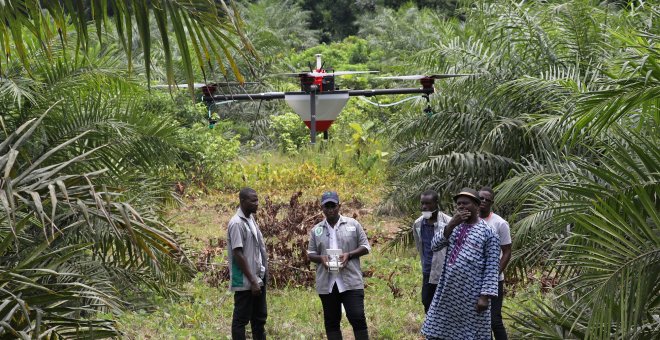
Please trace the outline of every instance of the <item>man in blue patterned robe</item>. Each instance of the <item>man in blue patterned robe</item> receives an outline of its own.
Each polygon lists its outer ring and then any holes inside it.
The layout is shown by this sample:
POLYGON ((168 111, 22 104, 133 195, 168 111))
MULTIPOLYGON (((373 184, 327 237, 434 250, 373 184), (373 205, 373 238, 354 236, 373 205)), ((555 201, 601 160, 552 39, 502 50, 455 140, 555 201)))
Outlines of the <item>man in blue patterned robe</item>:
POLYGON ((499 257, 500 248, 498 236, 479 216, 480 200, 477 191, 466 188, 453 197, 458 210, 441 232, 436 233, 432 242, 432 251, 438 251, 447 248, 443 273, 421 331, 429 339, 491 339, 491 326, 489 304, 489 299, 497 297, 498 291, 499 257))

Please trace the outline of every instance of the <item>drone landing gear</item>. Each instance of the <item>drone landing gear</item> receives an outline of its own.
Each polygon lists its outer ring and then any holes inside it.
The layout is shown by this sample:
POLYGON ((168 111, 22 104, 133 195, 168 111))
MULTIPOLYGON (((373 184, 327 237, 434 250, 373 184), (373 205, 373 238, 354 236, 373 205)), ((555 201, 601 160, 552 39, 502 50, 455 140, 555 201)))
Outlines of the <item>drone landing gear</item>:
POLYGON ((429 96, 428 94, 424 94, 422 97, 426 100, 427 105, 424 109, 423 112, 430 118, 433 114, 432 107, 431 109, 429 96))
POLYGON ((208 125, 209 129, 213 129, 217 123, 217 118, 212 111, 211 108, 212 105, 208 105, 208 125))

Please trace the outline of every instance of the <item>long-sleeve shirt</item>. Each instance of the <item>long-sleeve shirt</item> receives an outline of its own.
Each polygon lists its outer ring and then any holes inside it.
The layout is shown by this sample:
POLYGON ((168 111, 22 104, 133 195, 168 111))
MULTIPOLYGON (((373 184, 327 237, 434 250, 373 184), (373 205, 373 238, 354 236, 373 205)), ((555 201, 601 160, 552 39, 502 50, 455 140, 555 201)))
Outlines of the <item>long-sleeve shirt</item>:
POLYGON ((432 250, 437 251, 446 248, 445 266, 433 299, 422 328, 422 333, 430 338, 455 339, 491 339, 490 309, 480 312, 476 312, 476 304, 481 295, 496 297, 498 292, 499 256, 500 248, 498 236, 483 220, 479 220, 475 225, 462 224, 456 227, 448 239, 444 237, 443 231, 435 234, 432 243, 432 250))

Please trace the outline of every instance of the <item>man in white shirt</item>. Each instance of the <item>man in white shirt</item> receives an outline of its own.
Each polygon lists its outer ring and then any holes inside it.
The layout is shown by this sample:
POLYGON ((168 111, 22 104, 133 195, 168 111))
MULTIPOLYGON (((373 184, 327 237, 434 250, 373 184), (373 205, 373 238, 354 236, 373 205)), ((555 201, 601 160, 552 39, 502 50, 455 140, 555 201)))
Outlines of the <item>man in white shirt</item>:
POLYGON ((491 211, 494 203, 495 193, 490 187, 482 187, 479 192, 481 202, 480 207, 480 216, 494 231, 499 236, 501 249, 500 258, 500 270, 498 286, 498 294, 497 298, 491 299, 491 327, 496 340, 500 340, 507 339, 507 334, 502 319, 502 308, 504 292, 503 290, 504 276, 504 272, 511 257, 511 242, 510 228, 508 222, 498 215, 491 211))
POLYGON ((309 260, 317 264, 316 279, 316 289, 322 304, 326 334, 328 340, 342 340, 342 334, 340 326, 343 306, 347 318, 353 329, 355 340, 369 340, 368 329, 364 308, 364 284, 360 262, 360 257, 369 253, 371 248, 364 230, 359 222, 352 218, 340 215, 339 195, 332 191, 323 193, 320 203, 322 211, 326 219, 312 228, 307 252, 309 260), (339 268, 329 266, 329 250, 342 250, 339 259, 339 268))

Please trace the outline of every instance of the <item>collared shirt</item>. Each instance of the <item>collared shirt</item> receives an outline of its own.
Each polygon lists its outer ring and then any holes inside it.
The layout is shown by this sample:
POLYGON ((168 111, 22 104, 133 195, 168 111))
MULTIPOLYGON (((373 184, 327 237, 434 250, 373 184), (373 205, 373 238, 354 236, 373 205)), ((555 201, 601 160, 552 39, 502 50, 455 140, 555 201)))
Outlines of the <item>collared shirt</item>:
POLYGON ((421 256, 422 258, 422 270, 423 274, 430 274, 432 266, 433 252, 431 249, 431 242, 435 233, 434 229, 435 226, 427 220, 422 220, 421 230, 422 252, 421 256))
POLYGON ((262 234, 252 216, 246 217, 240 208, 228 223, 227 239, 228 257, 230 268, 230 291, 241 291, 250 290, 251 285, 247 276, 242 271, 233 255, 233 249, 241 248, 251 274, 255 275, 260 285, 263 285, 267 269, 267 258, 265 245, 262 234))
MULTIPOLYGON (((359 247, 363 247, 370 251, 371 249, 365 232, 359 222, 352 218, 341 216, 335 228, 337 243, 337 248, 342 249, 343 252, 351 252, 359 247)), ((325 220, 313 227, 310 232, 310 236, 307 253, 310 254, 327 255, 327 249, 332 249, 330 242, 330 231, 327 223, 325 220)), ((338 276, 340 276, 346 290, 364 289, 364 285, 359 257, 354 257, 347 261, 346 265, 339 270, 338 276)), ((318 294, 327 294, 332 287, 329 287, 330 281, 330 271, 320 264, 317 264, 316 277, 316 289, 318 294)))
MULTIPOLYGON (((493 212, 491 212, 488 217, 483 219, 493 230, 498 236, 500 241, 500 246, 505 245, 511 245, 512 241, 510 233, 510 228, 508 222, 498 215, 493 212)), ((504 278, 504 273, 500 271, 498 280, 503 282, 504 278)), ((500 250, 500 260, 502 257, 502 253, 500 250)))
MULTIPOLYGON (((330 270, 329 281, 329 288, 328 293, 331 293, 334 285, 336 284, 339 292, 341 293, 347 290, 346 289, 341 276, 338 271, 334 272, 330 270)), ((326 219, 326 226, 328 230, 329 234, 329 249, 338 249, 337 235, 337 231, 336 229, 339 224, 339 220, 334 226, 330 226, 326 219)))

